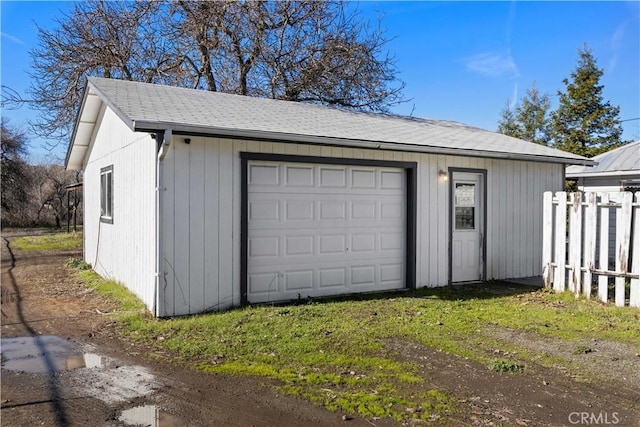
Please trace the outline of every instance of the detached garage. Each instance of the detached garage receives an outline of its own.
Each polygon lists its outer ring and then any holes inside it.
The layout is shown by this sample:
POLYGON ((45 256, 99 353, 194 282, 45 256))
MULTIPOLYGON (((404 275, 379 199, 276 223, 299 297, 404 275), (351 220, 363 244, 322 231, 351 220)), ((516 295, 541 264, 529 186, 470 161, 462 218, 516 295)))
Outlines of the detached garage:
POLYGON ((355 112, 313 105, 90 77, 66 159, 68 169, 84 169, 84 258, 99 274, 122 282, 158 316, 172 316, 224 309, 249 303, 266 303, 313 297, 436 286, 485 280, 529 277, 541 275, 542 193, 563 190, 566 164, 591 165, 592 160, 454 122, 355 112))

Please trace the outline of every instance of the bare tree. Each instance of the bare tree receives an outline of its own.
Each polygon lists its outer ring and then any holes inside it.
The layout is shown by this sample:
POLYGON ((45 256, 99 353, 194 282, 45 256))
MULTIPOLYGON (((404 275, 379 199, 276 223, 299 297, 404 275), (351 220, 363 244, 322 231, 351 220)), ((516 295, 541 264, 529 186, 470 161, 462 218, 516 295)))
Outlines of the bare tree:
POLYGON ((70 13, 57 19, 58 28, 50 29, 38 27, 39 45, 31 52, 32 68, 31 103, 41 112, 38 124, 35 128, 39 136, 58 140, 67 138, 79 106, 86 77, 92 76, 174 84, 170 77, 179 66, 180 58, 175 57, 175 50, 171 45, 171 41, 162 34, 162 4, 155 2, 125 2, 89 1, 75 3, 70 13))
POLYGON ((27 189, 29 202, 22 210, 20 221, 16 221, 13 225, 29 225, 61 227, 66 220, 80 207, 82 196, 78 193, 73 200, 67 198, 67 186, 81 181, 80 171, 68 171, 62 166, 58 164, 47 164, 45 165, 27 165, 28 185, 27 189))
POLYGON ((67 186, 74 183, 78 182, 78 171, 67 171, 63 166, 55 165, 48 165, 45 169, 46 176, 48 184, 48 190, 46 200, 46 204, 49 215, 53 220, 57 228, 61 227, 63 222, 70 216, 74 207, 67 204, 67 186))
POLYGON ((1 190, 2 226, 11 223, 15 218, 19 218, 28 201, 27 186, 28 180, 27 167, 24 157, 26 154, 26 146, 27 142, 25 134, 19 130, 11 127, 7 120, 3 117, 1 123, 0 142, 1 150, 0 154, 1 190))
MULTIPOLYGON (((68 137, 78 109, 86 77, 90 75, 165 84, 247 95, 317 103, 367 111, 387 111, 393 105, 403 101, 401 92, 404 86, 398 79, 394 59, 384 51, 387 40, 379 26, 370 28, 347 3, 339 1, 226 1, 222 2, 177 0, 124 2, 95 1, 75 2, 69 14, 58 19, 58 28, 52 29, 38 28, 39 46, 31 52, 33 64, 32 102, 41 110, 40 135, 62 139, 68 137)), ((25 101, 9 90, 4 90, 3 105, 25 101)))

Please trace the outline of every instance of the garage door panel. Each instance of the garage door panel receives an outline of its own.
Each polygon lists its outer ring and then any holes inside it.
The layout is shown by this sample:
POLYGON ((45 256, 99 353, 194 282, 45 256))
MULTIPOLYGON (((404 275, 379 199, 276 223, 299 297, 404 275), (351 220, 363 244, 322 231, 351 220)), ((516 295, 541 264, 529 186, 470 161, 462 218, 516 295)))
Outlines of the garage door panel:
POLYGON ((326 221, 347 220, 346 211, 347 201, 340 201, 330 200, 328 201, 322 201, 318 202, 318 219, 321 221, 326 221))
POLYGON ((377 188, 377 184, 376 169, 355 169, 355 168, 351 170, 351 187, 355 189, 373 189, 377 188))
POLYGON ((287 271, 284 275, 284 291, 287 292, 288 291, 313 290, 314 286, 313 285, 314 279, 313 281, 314 271, 312 270, 301 270, 299 271, 287 271))
POLYGON ((319 269, 319 281, 318 286, 320 289, 331 288, 345 288, 347 284, 346 279, 346 268, 326 268, 322 269, 319 269))
POLYGON ((377 204, 375 201, 365 200, 360 201, 353 201, 351 204, 351 208, 350 210, 351 214, 350 219, 359 221, 364 220, 376 220, 377 204))
POLYGON ((318 251, 320 255, 324 255, 345 254, 347 246, 346 245, 346 235, 342 234, 338 234, 336 235, 324 235, 320 236, 319 241, 319 251, 318 251))
POLYGON ((278 186, 280 183, 279 175, 280 173, 280 169, 278 165, 270 164, 250 164, 248 170, 248 184, 252 186, 278 186))
POLYGON ((351 268, 351 284, 355 286, 359 286, 366 285, 373 286, 375 282, 376 277, 375 272, 376 268, 375 265, 368 265, 366 266, 356 266, 351 268))
POLYGON ((381 183, 380 187, 383 189, 404 189, 404 176, 403 172, 397 171, 381 171, 381 183))
POLYGON ((297 255, 301 254, 318 255, 326 255, 337 254, 351 256, 356 256, 358 252, 374 252, 378 253, 385 252, 376 257, 399 256, 404 250, 404 233, 388 228, 380 232, 349 232, 334 228, 330 228, 326 231, 334 234, 319 234, 324 230, 318 229, 314 230, 314 234, 309 234, 309 228, 298 228, 280 229, 275 228, 267 230, 255 230, 249 238, 250 257, 257 256, 279 256, 278 246, 285 248, 284 255, 297 255))
POLYGON ((284 239, 285 243, 285 247, 284 256, 291 256, 314 255, 314 241, 315 239, 313 235, 302 235, 300 236, 286 236, 284 239))
POLYGON ((347 173, 345 167, 328 167, 318 166, 319 174, 319 188, 345 188, 347 183, 347 173))
POLYGON ((280 217, 280 201, 274 200, 254 200, 249 203, 249 222, 262 221, 279 221, 280 217))
POLYGON ((404 241, 404 235, 400 232, 383 232, 379 234, 380 250, 382 252, 394 251, 398 251, 403 249, 404 241))
POLYGON ((380 265, 380 282, 400 282, 403 280, 404 272, 404 264, 398 263, 396 264, 392 264, 380 265))
POLYGON ((248 173, 253 173, 254 184, 248 183, 248 252, 247 265, 249 302, 262 302, 359 292, 376 291, 403 288, 405 271, 404 248, 406 223, 405 176, 402 169, 352 166, 262 162, 249 162, 248 173), (253 168, 254 164, 266 166, 253 168))
POLYGON ((384 220, 388 219, 395 220, 400 219, 404 217, 404 207, 400 201, 392 201, 390 202, 386 202, 380 203, 380 218, 384 220))
POLYGON ((252 271, 258 272, 263 268, 269 271, 285 272, 291 269, 297 269, 310 267, 319 268, 329 268, 356 265, 359 263, 396 263, 398 259, 397 255, 386 258, 377 257, 372 260, 371 254, 366 252, 357 254, 352 253, 348 253, 349 256, 344 255, 322 256, 323 257, 307 256, 269 257, 255 258, 251 259, 252 263, 252 271))
MULTIPOLYGON (((370 292, 396 289, 404 287, 403 273, 404 269, 404 264, 390 264, 379 267, 375 265, 368 264, 345 267, 328 267, 311 270, 307 269, 291 270, 283 273, 271 270, 264 273, 254 273, 249 276, 249 293, 251 297, 250 302, 262 302, 332 295, 347 293, 370 292)), ((264 269, 270 269, 266 265, 264 269)))
POLYGON ((376 233, 363 233, 359 234, 351 234, 351 244, 350 248, 351 252, 356 253, 369 252, 374 253, 376 249, 375 241, 376 243, 376 233))
POLYGON ((285 172, 284 174, 285 176, 284 185, 291 188, 304 187, 311 187, 315 186, 315 175, 313 166, 297 166, 285 165, 284 168, 285 172))
POLYGON ((313 221, 314 219, 315 204, 313 200, 284 200, 285 208, 285 214, 284 219, 286 222, 293 221, 297 222, 306 220, 307 221, 313 221))
POLYGON ((279 249, 280 246, 278 237, 268 236, 270 237, 255 237, 249 239, 249 257, 251 258, 278 257, 280 252, 279 249))
POLYGON ((267 272, 265 273, 253 273, 248 276, 248 293, 255 296, 260 295, 277 293, 279 290, 279 285, 278 274, 273 272, 267 272))

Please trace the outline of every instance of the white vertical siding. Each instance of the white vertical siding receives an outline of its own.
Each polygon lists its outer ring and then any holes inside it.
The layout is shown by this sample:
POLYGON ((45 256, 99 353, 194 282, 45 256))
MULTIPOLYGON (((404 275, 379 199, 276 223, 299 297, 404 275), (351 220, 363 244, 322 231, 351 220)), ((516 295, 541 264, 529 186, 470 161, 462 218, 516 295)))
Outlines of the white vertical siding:
POLYGON ((150 310, 154 309, 155 289, 155 143, 147 133, 134 133, 108 108, 104 108, 92 142, 93 147, 85 164, 84 177, 84 259, 103 277, 115 280, 124 284, 143 301, 150 310), (100 222, 100 169, 113 164, 113 224, 100 222))
POLYGON ((417 216, 416 279, 418 287, 447 285, 449 278, 448 264, 449 248, 449 183, 438 179, 438 171, 450 168, 487 169, 487 228, 486 233, 487 255, 486 263, 487 279, 503 279, 541 275, 542 196, 544 191, 560 191, 563 187, 563 166, 558 164, 383 151, 298 144, 195 137, 187 145, 182 137, 175 137, 164 161, 164 176, 166 189, 164 193, 163 232, 166 285, 162 289, 164 296, 160 314, 167 316, 194 313, 204 310, 219 310, 240 304, 240 236, 241 166, 239 153, 243 151, 310 156, 406 161, 417 162, 417 216))

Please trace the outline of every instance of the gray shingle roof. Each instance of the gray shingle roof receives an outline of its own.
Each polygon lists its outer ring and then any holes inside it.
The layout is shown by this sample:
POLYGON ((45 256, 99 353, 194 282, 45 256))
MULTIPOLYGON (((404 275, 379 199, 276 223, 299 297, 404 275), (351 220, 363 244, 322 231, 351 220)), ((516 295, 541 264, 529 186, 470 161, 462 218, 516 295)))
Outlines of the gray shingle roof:
POLYGON ((597 162, 597 165, 592 167, 586 166, 569 166, 566 171, 566 176, 570 178, 593 175, 603 176, 608 175, 618 175, 627 173, 634 174, 640 174, 640 140, 638 140, 594 157, 593 160, 597 162))
MULTIPOLYGON (((358 145, 380 149, 529 160, 574 164, 591 164, 590 160, 580 156, 455 122, 393 115, 358 112, 316 105, 268 99, 102 78, 89 78, 85 98, 86 105, 88 95, 96 95, 116 112, 131 129, 138 131, 158 131, 169 129, 175 133, 212 135, 335 145, 358 145)), ((92 133, 77 131, 80 124, 90 122, 91 118, 83 120, 83 115, 93 115, 81 112, 67 157, 68 168, 74 146, 88 146, 88 141, 79 140, 92 133)))

